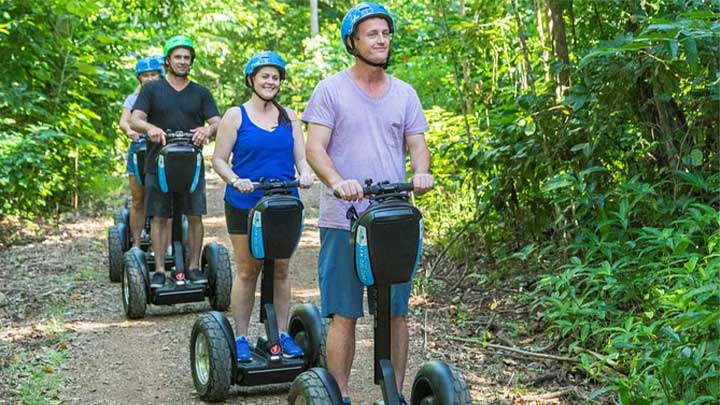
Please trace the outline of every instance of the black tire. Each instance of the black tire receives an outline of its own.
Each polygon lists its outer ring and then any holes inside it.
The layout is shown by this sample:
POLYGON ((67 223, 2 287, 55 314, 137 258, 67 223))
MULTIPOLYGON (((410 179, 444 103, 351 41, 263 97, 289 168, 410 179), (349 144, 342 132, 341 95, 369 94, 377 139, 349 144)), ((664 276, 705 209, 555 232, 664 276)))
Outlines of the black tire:
POLYGON ((327 330, 329 319, 321 317, 317 307, 313 304, 306 303, 297 305, 292 308, 288 331, 305 353, 305 365, 306 369, 313 367, 327 368, 327 353, 326 346, 327 330))
POLYGON ((139 248, 134 248, 125 253, 124 260, 125 263, 122 281, 122 292, 123 306, 127 317, 131 319, 139 319, 145 316, 147 301, 147 291, 145 283, 145 279, 135 256, 134 250, 139 248))
POLYGON ((111 282, 120 282, 123 276, 124 265, 123 258, 123 247, 122 238, 117 227, 113 225, 108 228, 108 258, 109 278, 111 282))
POLYGON ((208 279, 208 285, 210 289, 209 301, 213 309, 223 312, 229 308, 231 302, 232 276, 231 264, 228 250, 223 245, 212 242, 204 247, 202 258, 202 269, 208 279))
POLYGON ((440 404, 455 405, 472 405, 471 398, 467 383, 461 372, 453 367, 443 362, 436 360, 431 360, 423 364, 417 373, 413 383, 410 404, 413 405, 436 405, 440 404))
POLYGON ((334 405, 340 402, 340 393, 336 383, 330 374, 324 369, 318 368, 314 368, 299 375, 292 383, 288 397, 288 404, 293 405, 334 405), (323 381, 321 374, 332 381, 323 381))
POLYGON ((192 330, 190 344, 190 352, 192 375, 195 388, 201 399, 212 402, 225 400, 232 381, 232 356, 227 338, 217 321, 210 314, 202 314, 196 321, 192 330))
POLYGON ((113 216, 115 225, 122 223, 129 227, 129 212, 128 207, 125 207, 125 208, 115 211, 113 216))

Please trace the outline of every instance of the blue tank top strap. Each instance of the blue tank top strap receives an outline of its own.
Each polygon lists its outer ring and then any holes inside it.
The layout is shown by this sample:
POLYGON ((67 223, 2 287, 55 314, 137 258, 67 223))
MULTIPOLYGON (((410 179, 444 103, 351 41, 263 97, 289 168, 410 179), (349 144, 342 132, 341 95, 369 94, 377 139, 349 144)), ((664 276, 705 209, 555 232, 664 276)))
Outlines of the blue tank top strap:
POLYGON ((239 107, 241 110, 241 114, 242 118, 241 127, 242 129, 242 126, 246 125, 246 123, 251 122, 250 120, 247 112, 246 109, 242 103, 239 107))

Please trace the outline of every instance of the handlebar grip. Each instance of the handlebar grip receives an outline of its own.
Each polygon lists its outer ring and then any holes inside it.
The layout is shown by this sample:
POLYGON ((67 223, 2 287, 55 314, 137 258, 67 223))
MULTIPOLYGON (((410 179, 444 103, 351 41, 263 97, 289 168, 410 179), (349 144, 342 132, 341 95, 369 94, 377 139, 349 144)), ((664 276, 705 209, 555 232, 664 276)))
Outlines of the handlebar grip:
POLYGON ((286 188, 299 187, 300 183, 300 180, 292 180, 294 181, 271 182, 251 182, 255 190, 266 190, 278 188, 286 188))
POLYGON ((398 191, 413 191, 414 189, 414 187, 412 183, 399 183, 398 186, 398 191))

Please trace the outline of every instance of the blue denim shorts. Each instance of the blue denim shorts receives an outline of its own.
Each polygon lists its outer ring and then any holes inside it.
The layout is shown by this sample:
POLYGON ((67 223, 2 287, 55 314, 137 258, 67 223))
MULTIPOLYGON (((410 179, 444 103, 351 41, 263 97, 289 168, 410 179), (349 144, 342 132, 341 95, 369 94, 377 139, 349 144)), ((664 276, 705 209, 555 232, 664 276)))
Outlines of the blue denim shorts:
POLYGON ((141 145, 144 141, 132 141, 128 148, 126 163, 126 168, 125 173, 129 175, 134 175, 134 165, 132 159, 132 155, 136 148, 141 145))
MULTIPOLYGON (((350 231, 330 228, 321 228, 320 233, 321 244, 318 261, 319 282, 321 297, 321 312, 323 317, 330 317, 335 314, 350 318, 358 318, 364 316, 363 305, 363 299, 365 287, 359 280, 354 270, 350 231)), ((393 285, 391 289, 391 316, 408 316, 408 304, 412 282, 393 285)))

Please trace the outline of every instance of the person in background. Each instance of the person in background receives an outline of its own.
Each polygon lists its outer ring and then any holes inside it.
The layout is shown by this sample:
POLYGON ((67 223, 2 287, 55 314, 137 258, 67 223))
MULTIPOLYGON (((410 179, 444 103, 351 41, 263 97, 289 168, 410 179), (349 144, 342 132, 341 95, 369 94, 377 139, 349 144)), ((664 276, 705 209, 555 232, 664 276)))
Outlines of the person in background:
POLYGON ((133 239, 133 247, 140 247, 141 237, 145 222, 144 195, 144 188, 134 176, 132 157, 134 151, 145 141, 140 139, 140 134, 132 129, 129 124, 132 110, 141 88, 145 84, 151 81, 158 80, 164 77, 164 71, 157 57, 143 57, 137 61, 135 68, 135 75, 139 83, 134 93, 128 95, 123 104, 123 108, 119 124, 120 129, 130 138, 131 142, 127 152, 126 174, 128 175, 131 193, 130 221, 130 228, 133 239))

